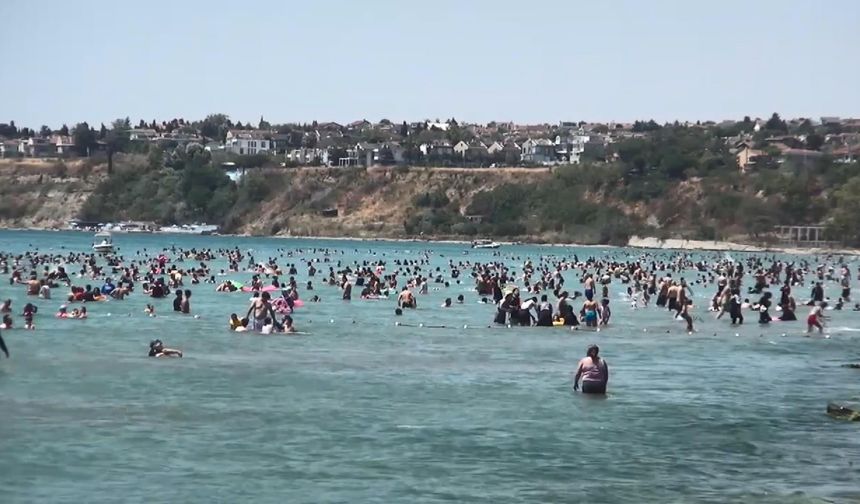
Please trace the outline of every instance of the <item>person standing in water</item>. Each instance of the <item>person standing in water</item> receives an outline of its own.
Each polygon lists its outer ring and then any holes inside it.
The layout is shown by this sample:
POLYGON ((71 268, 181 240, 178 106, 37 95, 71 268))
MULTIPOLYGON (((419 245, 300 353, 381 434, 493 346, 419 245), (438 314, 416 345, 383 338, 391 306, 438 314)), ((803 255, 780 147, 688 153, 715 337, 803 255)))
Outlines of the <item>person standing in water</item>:
POLYGON ((819 333, 823 333, 823 324, 825 317, 823 311, 827 306, 827 302, 822 302, 821 304, 813 307, 807 319, 807 329, 806 333, 809 334, 815 326, 817 328, 819 333))
POLYGON ((181 301, 180 305, 181 313, 186 314, 190 314, 190 298, 192 293, 191 290, 184 290, 184 296, 181 301))
POLYGON ((574 379, 574 391, 579 390, 579 386, 580 378, 582 381, 582 393, 587 394, 605 394, 609 376, 608 366, 605 360, 599 357, 599 347, 596 345, 590 345, 587 349, 587 356, 579 361, 578 367, 574 379))
POLYGON ((8 360, 9 357, 9 352, 4 340, 3 341, 2 334, 0 334, 0 351, 2 351, 5 355, 8 360))

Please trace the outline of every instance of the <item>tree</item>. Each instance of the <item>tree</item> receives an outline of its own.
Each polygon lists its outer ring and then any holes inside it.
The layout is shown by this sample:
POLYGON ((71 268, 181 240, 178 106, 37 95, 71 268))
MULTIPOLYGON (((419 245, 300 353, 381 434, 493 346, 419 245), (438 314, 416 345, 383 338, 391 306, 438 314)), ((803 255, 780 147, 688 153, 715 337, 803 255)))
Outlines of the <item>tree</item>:
POLYGON ((108 130, 107 129, 104 124, 105 123, 101 123, 99 132, 98 137, 99 140, 104 140, 107 135, 108 130))
POLYGON ((69 129, 67 125, 65 124, 63 124, 59 131, 59 134, 64 136, 68 136, 69 134, 69 129))
POLYGON ((205 137, 217 140, 223 143, 225 141, 230 122, 228 115, 218 113, 208 115, 202 122, 200 126, 200 132, 205 137))
POLYGON ((781 132, 785 133, 789 130, 785 121, 781 119, 778 113, 774 112, 769 120, 765 123, 765 129, 776 132, 781 132))
POLYGON ((88 156, 97 143, 95 134, 86 122, 82 122, 77 124, 74 128, 72 133, 75 152, 80 156, 88 156))
POLYGON ((262 115, 261 114, 260 120, 258 124, 258 129, 262 130, 266 130, 271 129, 271 126, 269 122, 265 121, 262 115))
POLYGON ((797 133, 805 135, 809 135, 814 133, 815 131, 814 127, 809 119, 804 119, 797 129, 797 133))
POLYGON ((816 133, 812 133, 807 135, 806 142, 806 148, 810 150, 814 150, 816 151, 820 150, 823 145, 825 140, 824 137, 816 133))
POLYGON ((400 128, 400 136, 404 138, 408 137, 408 133, 409 129, 407 124, 404 120, 400 128))
POLYGON ((118 119, 112 122, 112 127, 105 137, 105 142, 107 150, 108 170, 108 174, 113 173, 113 157, 115 153, 122 152, 127 149, 129 142, 130 121, 128 117, 124 119, 118 119))
POLYGON ((842 188, 835 192, 835 198, 836 204, 831 214, 831 222, 830 229, 834 238, 844 243, 856 245, 860 242, 860 224, 858 224, 857 216, 860 215, 860 176, 855 176, 849 180, 842 188))
POLYGON ((18 130, 16 126, 14 121, 10 121, 8 124, 4 123, 0 123, 0 135, 11 138, 16 138, 18 135, 18 130))
POLYGON ((52 133, 52 131, 50 127, 46 125, 42 125, 40 129, 40 135, 42 138, 46 138, 50 136, 52 133))

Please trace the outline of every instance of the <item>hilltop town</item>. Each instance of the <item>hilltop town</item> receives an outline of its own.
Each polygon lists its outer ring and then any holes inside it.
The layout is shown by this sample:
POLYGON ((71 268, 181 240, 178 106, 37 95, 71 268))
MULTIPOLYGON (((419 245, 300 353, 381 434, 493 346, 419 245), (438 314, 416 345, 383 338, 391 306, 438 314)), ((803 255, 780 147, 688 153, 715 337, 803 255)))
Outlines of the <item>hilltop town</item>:
MULTIPOLYGON (((619 154, 613 147, 626 140, 646 138, 663 127, 652 120, 621 123, 560 122, 552 124, 515 124, 511 122, 492 122, 485 124, 460 123, 455 119, 397 123, 384 119, 376 123, 360 120, 344 125, 333 122, 271 125, 262 118, 256 125, 233 122, 224 114, 213 114, 202 120, 173 119, 168 121, 132 124, 129 119, 116 120, 109 129, 103 124, 97 129, 84 122, 55 129, 43 125, 39 130, 16 126, 14 122, 0 125, 0 153, 1 157, 64 158, 97 155, 122 143, 120 150, 146 153, 150 147, 173 148, 194 143, 213 153, 221 153, 241 164, 262 164, 270 160, 286 166, 371 166, 382 165, 485 167, 521 166, 530 167, 613 161, 619 154), (261 156, 251 160, 244 156, 261 156)), ((671 125, 714 131, 735 156, 738 169, 744 171, 762 163, 779 163, 791 159, 809 161, 828 155, 838 162, 852 162, 860 153, 860 119, 822 117, 818 120, 802 118, 785 121, 775 114, 767 119, 745 119, 738 121, 675 123, 671 125)))
POLYGON ((659 124, 652 120, 618 123, 562 122, 528 125, 500 122, 473 124, 452 119, 397 123, 390 120, 271 125, 262 118, 254 124, 234 122, 221 113, 193 121, 182 119, 133 123, 128 118, 95 128, 86 123, 35 130, 10 123, 0 125, 0 225, 59 228, 72 218, 96 222, 138 221, 163 226, 203 223, 218 225, 222 231, 268 235, 321 235, 412 238, 462 238, 489 237, 556 242, 625 243, 632 236, 738 241, 750 243, 799 242, 823 246, 860 244, 860 163, 860 120, 833 117, 784 119, 775 113, 767 118, 659 124))

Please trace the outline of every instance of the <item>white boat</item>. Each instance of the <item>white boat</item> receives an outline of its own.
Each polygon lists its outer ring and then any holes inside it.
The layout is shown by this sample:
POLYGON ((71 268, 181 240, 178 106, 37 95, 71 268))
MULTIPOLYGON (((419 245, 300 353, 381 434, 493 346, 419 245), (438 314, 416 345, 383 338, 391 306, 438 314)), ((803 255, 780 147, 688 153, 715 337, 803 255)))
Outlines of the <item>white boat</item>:
POLYGON ((188 234, 205 235, 209 235, 214 233, 218 230, 218 226, 203 224, 193 224, 191 225, 173 225, 160 228, 160 233, 188 234))
POLYGON ((93 250, 98 253, 103 254, 111 253, 114 251, 114 247, 112 243, 112 237, 110 233, 102 231, 96 234, 95 237, 96 241, 93 245, 93 250))
POLYGON ((499 243, 489 240, 477 240, 472 242, 471 246, 475 249, 496 249, 500 247, 499 243))

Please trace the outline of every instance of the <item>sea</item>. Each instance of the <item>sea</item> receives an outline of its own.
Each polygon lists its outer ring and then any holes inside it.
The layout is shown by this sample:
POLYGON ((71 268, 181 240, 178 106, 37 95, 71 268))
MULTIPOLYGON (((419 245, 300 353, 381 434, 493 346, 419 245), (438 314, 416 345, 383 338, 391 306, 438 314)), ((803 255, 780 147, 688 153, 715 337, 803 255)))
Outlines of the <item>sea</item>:
MULTIPOLYGON (((125 300, 88 304, 88 320, 55 319, 66 289, 55 289, 53 300, 28 299, 24 287, 0 278, 0 299, 11 299, 19 326, 21 306, 30 300, 39 307, 35 331, 2 330, 12 358, 0 360, 0 503, 515 503, 860 502, 860 424, 836 421, 824 414, 828 402, 860 405, 860 371, 841 366, 860 361, 860 312, 831 310, 826 335, 805 336, 806 306, 798 309, 799 322, 759 325, 753 312, 739 328, 705 310, 715 287, 692 284, 697 332, 691 335, 665 309, 632 307, 622 284, 611 284, 612 324, 600 332, 491 326, 495 307, 481 303, 468 274, 448 287, 433 282, 416 309, 396 318, 394 300, 343 300, 339 290, 322 282, 329 267, 382 260, 392 272, 395 260, 428 260, 446 276, 448 261, 502 261, 519 271, 525 259, 607 257, 632 260, 647 252, 666 259, 671 252, 634 249, 507 245, 497 250, 473 250, 464 244, 171 235, 115 234, 113 240, 126 260, 181 248, 213 249, 237 247, 260 262, 274 256, 280 265, 297 264, 299 286, 309 281, 306 260, 319 258, 313 291, 301 290, 303 299, 317 293, 322 302, 305 304, 294 313, 300 336, 236 334, 227 329, 228 316, 248 309, 249 293, 215 293, 213 284, 192 285, 192 317, 172 313, 171 297, 154 301, 137 292, 125 300), (572 371, 590 343, 597 343, 611 370, 608 396, 596 399, 572 392, 572 371), (148 359, 148 342, 157 338, 185 353, 182 359, 148 359), (443 299, 461 294, 466 302, 442 309, 443 299), (157 317, 144 314, 146 303, 155 303, 157 317)), ((1 231, 0 252, 88 252, 94 239, 90 233, 1 231)), ((726 252, 690 253, 707 260, 726 258, 726 252)), ((567 271, 567 288, 581 291, 577 279, 567 271)), ((250 272, 217 277, 248 282, 250 272)), ((225 259, 210 262, 215 272, 228 268, 225 259)), ((827 284, 827 296, 838 297, 836 285, 827 284)), ((794 292, 800 305, 809 287, 794 292)), ((847 257, 856 275, 860 261, 847 257)), ((740 261, 746 254, 727 253, 740 261)))

